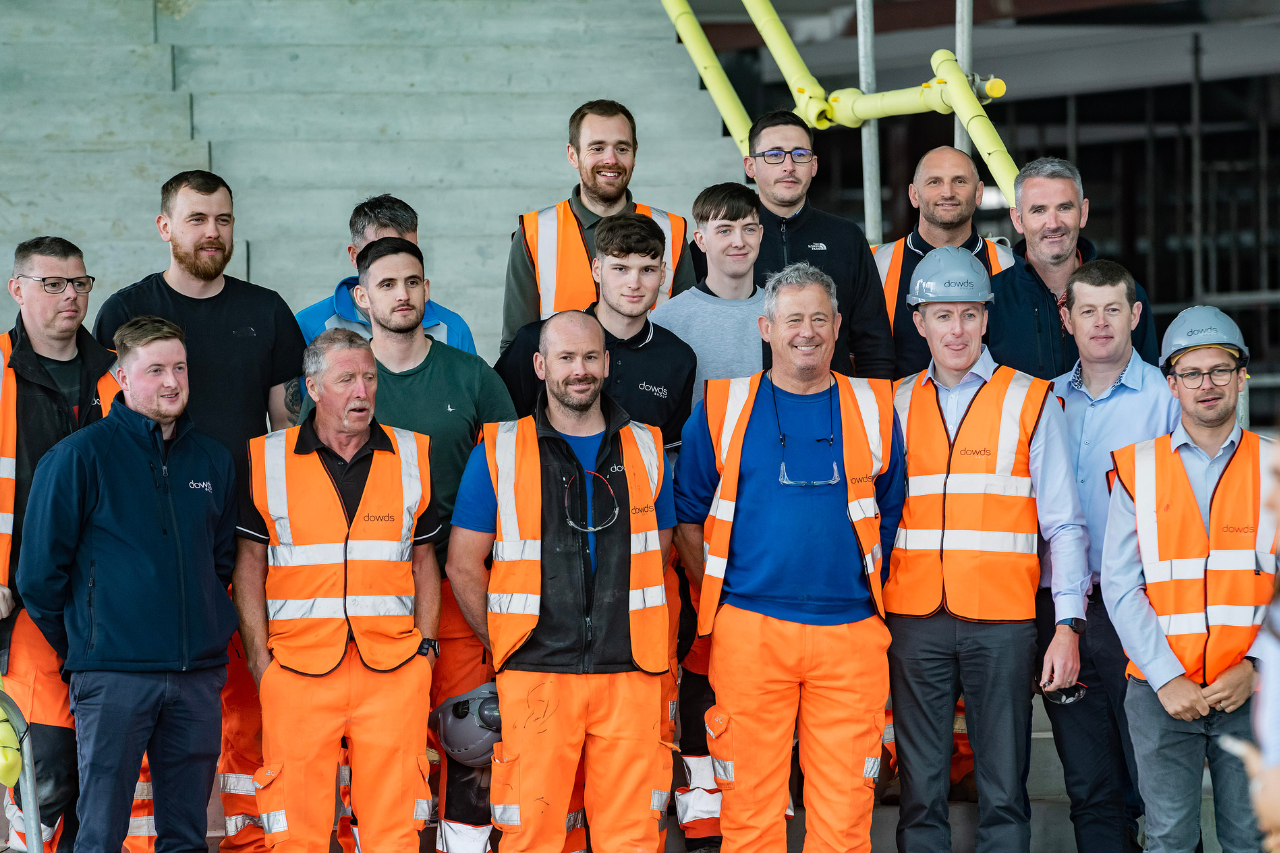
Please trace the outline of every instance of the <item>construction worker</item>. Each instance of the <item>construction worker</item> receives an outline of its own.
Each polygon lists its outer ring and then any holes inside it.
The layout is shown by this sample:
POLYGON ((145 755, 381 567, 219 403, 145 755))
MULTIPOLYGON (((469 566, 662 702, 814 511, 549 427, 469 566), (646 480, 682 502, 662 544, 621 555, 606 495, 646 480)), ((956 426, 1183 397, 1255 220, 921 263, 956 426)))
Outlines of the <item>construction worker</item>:
POLYGON ((455 505, 447 571, 464 618, 494 654, 503 740, 494 746, 490 794, 493 824, 502 831, 503 853, 562 853, 575 774, 584 773, 586 820, 592 831, 592 848, 603 853, 655 851, 669 800, 672 744, 662 742, 661 678, 669 668, 667 615, 663 571, 675 516, 670 475, 657 429, 636 422, 601 390, 610 366, 600 323, 580 311, 558 313, 544 325, 536 366, 547 387, 535 413, 519 420, 485 424, 483 440, 470 457, 455 505))
POLYGON ((791 753, 798 718, 800 766, 805 776, 806 844, 827 851, 871 851, 870 830, 889 682, 885 653, 891 639, 881 616, 882 559, 892 547, 904 493, 902 446, 888 382, 834 375, 829 365, 841 326, 835 282, 815 266, 801 262, 769 277, 758 332, 772 349, 772 369, 746 378, 710 380, 704 400, 688 422, 677 472, 678 544, 682 563, 701 587, 697 633, 711 636, 710 681, 717 702, 704 715, 715 783, 722 793, 720 824, 725 852, 785 850, 791 753))
MULTIPOLYGON (((231 188, 219 175, 195 169, 175 175, 161 187, 157 230, 169 247, 170 266, 116 292, 101 305, 94 324, 94 336, 108 348, 118 327, 131 318, 143 315, 159 316, 183 328, 190 373, 191 414, 201 431, 219 441, 235 458, 237 483, 248 482, 247 441, 253 437, 294 424, 303 398, 299 382, 305 342, 288 306, 277 292, 224 274, 234 251, 234 212, 231 188)), ((221 853, 262 853, 266 849, 255 804, 252 775, 261 765, 261 713, 238 633, 228 647, 228 678, 222 697, 224 732, 218 782, 226 823, 221 853)), ((154 835, 151 802, 143 795, 136 800, 130 837, 131 853, 151 853, 154 835)), ((148 767, 144 761, 141 794, 149 793, 148 767)))
MULTIPOLYGON (((1142 318, 1133 278, 1124 267, 1112 261, 1095 260, 1078 267, 1067 279, 1063 310, 1066 329, 1073 336, 1081 357, 1072 370, 1054 380, 1054 392, 1064 411, 1077 488, 1089 533, 1090 588, 1086 610, 1087 630, 1079 637, 1080 681, 1087 686, 1078 701, 1060 705, 1047 693, 1043 700, 1063 767, 1077 849, 1100 853, 1128 853, 1137 847, 1137 818, 1143 813, 1124 708, 1127 657, 1103 601, 1100 579, 1109 494, 1107 476, 1112 467, 1111 452, 1136 442, 1167 434, 1175 428, 1182 411, 1158 369, 1142 360, 1132 343, 1131 334, 1142 318)), ((1042 651, 1051 642, 1056 629, 1050 567, 1045 565, 1037 598, 1037 634, 1042 651)))
MULTIPOLYGON (((61 660, 32 621, 16 593, 23 524, 37 462, 51 447, 76 430, 103 418, 120 388, 111 374, 116 354, 100 346, 82 325, 95 277, 88 275, 81 250, 64 238, 45 236, 23 242, 16 247, 9 293, 21 309, 13 329, 0 340, 0 456, 7 460, 7 471, 0 474, 0 513, 13 521, 8 531, 0 534, 0 631, 3 689, 17 704, 29 726, 29 746, 34 751, 44 849, 69 853, 74 845, 78 825, 75 810, 78 788, 75 730, 67 688, 60 677, 61 660)), ((9 826, 8 847, 25 851, 27 830, 20 807, 24 792, 17 786, 5 792, 4 809, 9 826)))
POLYGON ((956 246, 971 252, 993 276, 1014 264, 1012 252, 1004 245, 980 236, 973 224, 973 216, 983 197, 984 185, 970 156, 952 146, 940 146, 929 151, 919 159, 908 193, 911 204, 920 211, 918 224, 907 237, 872 248, 876 265, 884 286, 884 297, 893 334, 896 359, 895 379, 927 370, 931 357, 927 343, 916 328, 907 299, 915 267, 926 254, 940 246, 956 246))
MULTIPOLYGON (((1079 234, 1088 221, 1089 207, 1079 171, 1070 161, 1044 156, 1023 166, 1015 180, 1015 197, 1009 213, 1015 230, 1025 238, 1013 247, 1014 264, 992 277, 992 289, 996 298, 988 313, 988 339, 995 362, 1043 379, 1052 379, 1071 369, 1079 355, 1072 336, 1066 333, 1060 318, 1068 276, 1078 267, 1098 257, 1094 245, 1079 234)), ((1155 364, 1158 341, 1150 303, 1144 288, 1136 284, 1137 299, 1143 304, 1140 321, 1131 338, 1143 360, 1155 364)))
POLYGON ((1249 780, 1244 765, 1218 743, 1226 735, 1251 742, 1250 709, 1256 678, 1257 639, 1273 595, 1276 567, 1276 519, 1263 507, 1273 487, 1273 442, 1238 426, 1237 406, 1246 381, 1249 351, 1236 324, 1217 308, 1196 305, 1181 312, 1164 332, 1159 364, 1182 411, 1174 432, 1117 450, 1102 563, 1102 585, 1106 606, 1130 660, 1125 706, 1145 809, 1146 850, 1158 853, 1191 853, 1199 841, 1203 774, 1207 762, 1212 783, 1217 837, 1224 853, 1260 850, 1262 839, 1249 800, 1249 780))
POLYGON ((981 853, 1026 853, 1030 845, 1030 812, 1025 783, 1033 681, 1049 692, 1074 685, 1078 668, 1078 637, 1089 579, 1085 522, 1076 491, 1062 410, 1050 397, 1050 383, 997 364, 982 343, 991 291, 987 270, 971 252, 955 246, 932 250, 916 268, 909 298, 917 328, 929 344, 932 358, 928 371, 902 379, 896 386, 894 404, 904 431, 908 487, 884 599, 893 642, 888 654, 901 785, 898 851, 950 850, 947 798, 953 742, 953 708, 963 692, 967 732, 974 753, 978 802, 977 850, 981 853), (1047 540, 1052 562, 1052 587, 1057 623, 1040 672, 1035 673, 1039 534, 1047 540))
MULTIPOLYGON (((692 210, 697 229, 693 238, 706 259, 706 276, 696 287, 665 302, 651 313, 652 322, 675 333, 697 355, 692 401, 702 401, 706 380, 748 377, 762 370, 765 344, 759 337, 757 320, 762 315, 764 291, 753 283, 753 269, 760 245, 759 196, 741 183, 722 183, 703 190, 695 200, 692 210)), ((696 638, 696 609, 700 588, 677 563, 681 624, 677 637, 680 653, 679 710, 681 721, 679 745, 687 783, 674 791, 676 813, 689 851, 715 849, 721 845, 720 818, 721 794, 715 783, 703 717, 716 700, 708 678, 710 638, 696 638)))
MULTIPOLYGON (((378 378, 375 404, 380 423, 430 436, 433 489, 442 529, 435 541, 437 566, 445 566, 451 517, 461 475, 485 423, 516 418, 506 387, 494 372, 480 357, 434 341, 422 328, 422 316, 429 302, 430 282, 425 278, 421 250, 411 241, 398 237, 386 237, 367 243, 358 255, 361 280, 350 293, 355 307, 369 320, 378 378)), ((445 756, 441 762, 438 849, 452 853, 485 853, 490 832, 488 792, 475 769, 445 756)), ((462 617, 447 578, 441 581, 440 656, 433 669, 429 707, 436 708, 446 699, 473 691, 493 678, 489 654, 462 617)), ((315 405, 308 397, 302 412, 304 419, 315 405)))
POLYGON ((781 110, 767 113, 756 119, 748 132, 749 152, 743 159, 745 174, 755 181, 761 200, 762 243, 754 271, 755 285, 763 287, 768 276, 790 264, 803 261, 816 266, 836 281, 844 331, 836 342, 831 364, 834 371, 864 377, 890 379, 894 374, 894 344, 876 266, 864 233, 856 223, 815 208, 806 198, 819 164, 813 148, 813 130, 792 111, 781 110))
POLYGON ((686 243, 688 226, 682 217, 634 201, 628 187, 634 168, 638 142, 634 117, 624 105, 610 100, 591 100, 576 109, 569 120, 567 155, 569 163, 579 173, 579 182, 567 200, 520 216, 519 228, 513 235, 506 274, 501 349, 505 351, 523 326, 563 310, 583 310, 598 299, 592 275, 592 259, 598 255, 595 243, 596 226, 601 218, 622 213, 638 213, 654 220, 665 234, 665 278, 659 292, 658 302, 691 288, 696 280, 686 243))
MULTIPOLYGON (((389 194, 383 194, 366 199, 354 208, 349 221, 351 242, 346 248, 353 268, 357 267, 358 254, 368 243, 387 237, 399 237, 417 245, 419 221, 416 211, 405 202, 389 194)), ((354 300, 353 293, 358 281, 358 275, 344 278, 338 285, 333 294, 298 312, 296 318, 304 338, 308 344, 325 329, 338 327, 349 328, 367 337, 372 336, 372 321, 354 300)), ((461 316, 428 298, 423 310, 421 325, 428 336, 469 353, 476 354, 475 343, 468 325, 461 316)))
POLYGON ((117 329, 115 378, 121 389, 105 418, 72 433, 45 454, 35 470, 25 520, 17 581, 29 616, 64 663, 76 729, 79 782, 77 850, 87 853, 119 853, 132 827, 131 809, 145 750, 154 781, 154 833, 159 850, 205 850, 208 804, 218 764, 221 721, 219 694, 227 678, 227 647, 236 625, 235 611, 225 591, 234 567, 236 512, 234 460, 218 442, 196 430, 185 410, 188 388, 182 332, 176 325, 156 317, 138 317, 117 329))
POLYGON ((362 842, 368 850, 417 852, 418 834, 430 814, 427 743, 431 666, 438 654, 439 574, 432 541, 440 526, 431 486, 428 437, 405 430, 382 427, 374 417, 377 369, 368 341, 353 330, 335 329, 320 334, 305 351, 304 373, 316 410, 299 426, 250 441, 251 482, 241 488, 240 537, 233 589, 250 670, 259 687, 263 718, 263 766, 253 775, 266 843, 282 851, 327 851, 334 822, 334 776, 344 739, 349 750, 352 800, 362 842))

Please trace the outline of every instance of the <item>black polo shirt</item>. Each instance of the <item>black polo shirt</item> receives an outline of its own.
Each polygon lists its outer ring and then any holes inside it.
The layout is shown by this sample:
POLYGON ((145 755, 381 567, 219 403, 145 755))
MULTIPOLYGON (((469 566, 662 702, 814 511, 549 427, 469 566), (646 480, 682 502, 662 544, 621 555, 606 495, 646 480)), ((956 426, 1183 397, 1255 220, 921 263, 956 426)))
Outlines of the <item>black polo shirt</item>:
MULTIPOLYGON (((670 331, 647 320, 642 330, 630 339, 617 339, 605 328, 605 342, 610 361, 609 374, 602 388, 633 420, 660 428, 666 451, 678 451, 681 441, 681 432, 691 410, 696 370, 696 354, 691 347, 670 331)), ((509 391, 519 417, 531 415, 544 383, 535 373, 532 359, 537 350, 543 320, 523 326, 494 366, 509 391)), ((595 316, 595 304, 584 312, 595 316)))
MULTIPOLYGON (((294 451, 298 455, 317 453, 337 491, 343 504, 349 527, 358 509, 370 471, 375 450, 394 452, 394 446, 386 432, 376 419, 371 419, 370 437, 348 462, 322 442, 314 427, 315 415, 314 411, 302 423, 294 451)), ((247 478, 239 484, 239 521, 236 532, 240 537, 263 543, 270 542, 267 523, 253 501, 249 484, 252 478, 247 478)), ((427 507, 418 519, 415 527, 413 544, 418 545, 433 541, 442 530, 434 495, 432 493, 427 507)))

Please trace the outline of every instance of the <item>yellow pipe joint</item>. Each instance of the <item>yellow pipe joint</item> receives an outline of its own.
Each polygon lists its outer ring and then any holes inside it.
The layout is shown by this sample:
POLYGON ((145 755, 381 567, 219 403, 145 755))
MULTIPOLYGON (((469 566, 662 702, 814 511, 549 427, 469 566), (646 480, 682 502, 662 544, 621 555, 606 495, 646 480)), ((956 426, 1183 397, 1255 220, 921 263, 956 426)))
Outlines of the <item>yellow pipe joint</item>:
MULTIPOLYGON (((990 172, 1010 205, 1014 204, 1014 183, 1018 170, 994 126, 986 114, 969 84, 967 76, 951 51, 940 49, 931 56, 931 65, 936 76, 946 81, 946 99, 963 125, 978 152, 986 163, 990 172)), ((988 83, 987 93, 994 95, 988 83)), ((999 81, 998 88, 1003 89, 1003 81, 999 81)))
POLYGON ((818 129, 824 129, 832 125, 833 107, 828 102, 825 90, 811 74, 769 0, 743 0, 743 4, 771 54, 781 70, 796 104, 795 112, 811 126, 818 129))
POLYGON ((720 62, 686 0, 661 0, 681 40, 694 63, 730 134, 744 156, 748 154, 748 134, 752 122, 724 71, 720 62))

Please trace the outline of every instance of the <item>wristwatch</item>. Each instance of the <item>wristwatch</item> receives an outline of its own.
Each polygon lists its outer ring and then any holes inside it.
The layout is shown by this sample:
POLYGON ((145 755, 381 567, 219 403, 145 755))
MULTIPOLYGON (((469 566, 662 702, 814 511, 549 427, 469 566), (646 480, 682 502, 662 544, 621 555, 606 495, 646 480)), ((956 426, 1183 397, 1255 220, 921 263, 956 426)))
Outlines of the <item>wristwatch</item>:
POLYGON ((429 651, 433 651, 438 659, 440 656, 440 647, 438 641, 435 639, 423 638, 416 654, 425 656, 429 651))
POLYGON ((1084 633, 1086 628, 1087 623, 1085 619, 1075 618, 1070 618, 1057 621, 1055 625, 1060 626, 1065 625, 1071 628, 1073 632, 1078 635, 1084 633))

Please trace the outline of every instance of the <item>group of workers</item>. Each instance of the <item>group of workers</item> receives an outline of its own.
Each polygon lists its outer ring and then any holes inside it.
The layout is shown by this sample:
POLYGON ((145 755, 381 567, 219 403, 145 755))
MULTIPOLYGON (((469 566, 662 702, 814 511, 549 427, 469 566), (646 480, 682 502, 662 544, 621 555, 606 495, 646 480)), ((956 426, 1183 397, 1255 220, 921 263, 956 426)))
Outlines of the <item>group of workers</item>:
MULTIPOLYGON (((1263 844, 1245 768, 1218 737, 1246 741, 1276 571, 1272 443, 1236 423, 1250 350, 1234 322, 1209 306, 1184 310, 1158 342, 1144 290, 1079 235, 1089 212, 1078 170, 1062 159, 1037 159, 1019 173, 1011 218, 1025 240, 1013 249, 978 235, 972 220, 984 188, 969 156, 945 146, 922 157, 909 190, 920 222, 905 239, 871 248, 857 225, 811 207, 806 196, 818 166, 811 131, 794 113, 766 113, 751 127, 745 184, 715 184, 696 198, 692 222, 633 200, 628 188, 639 143, 633 116, 615 101, 589 101, 572 114, 566 156, 580 178, 568 199, 520 217, 509 256, 500 360, 490 369, 461 317, 432 300, 412 208, 388 194, 365 200, 350 216, 352 276, 295 318, 277 293, 224 274, 234 248, 232 188, 211 172, 182 172, 163 185, 157 228, 172 252, 169 267, 109 296, 90 332, 82 326, 94 280, 79 249, 61 237, 37 237, 18 246, 8 290, 21 307, 14 329, 0 340, 0 547, 3 686, 30 721, 42 826, 24 824, 21 785, 5 792, 11 847, 99 853, 206 850, 206 803, 216 781, 226 817, 222 851, 328 851, 333 829, 345 851, 415 851, 428 824, 444 853, 485 853, 499 829, 504 852, 663 851, 669 814, 681 826, 687 850, 783 851, 798 748, 808 849, 867 852, 875 793, 893 771, 900 777, 899 851, 947 851, 954 752, 971 761, 980 852, 1030 850, 1028 775, 1033 694, 1042 693, 1065 774, 1078 850, 1135 851, 1144 813, 1146 850, 1190 853, 1199 843, 1202 774, 1209 762, 1219 843, 1231 853, 1263 844)), ((1280 765, 1280 746, 1267 739, 1262 763, 1280 765)))

